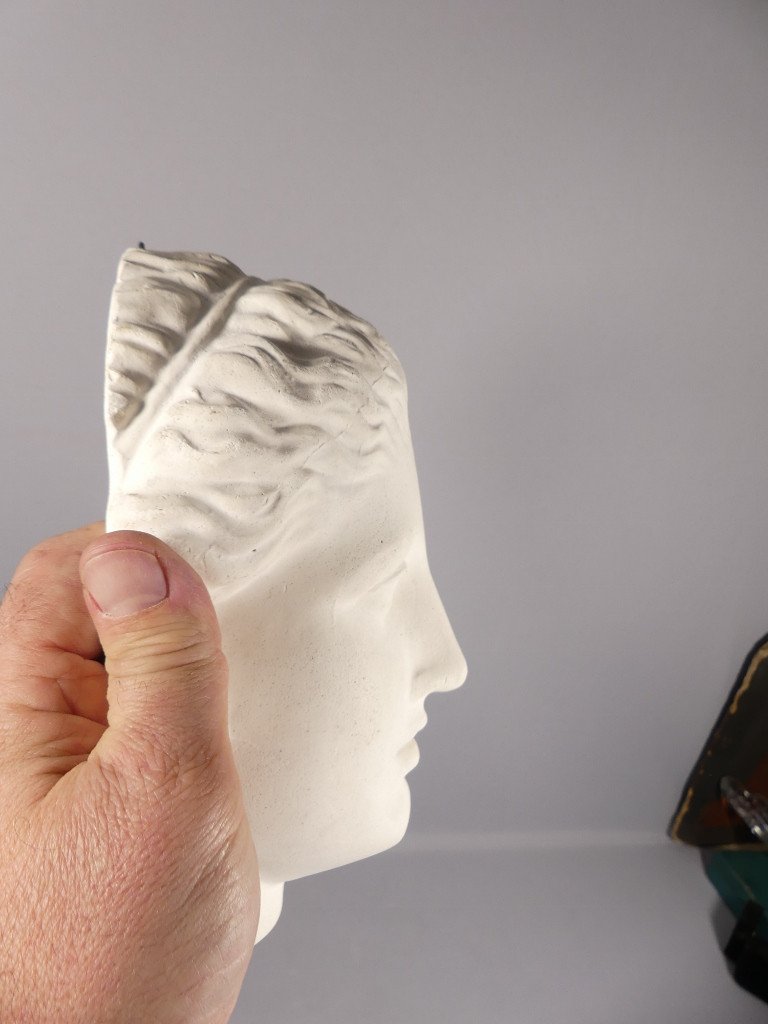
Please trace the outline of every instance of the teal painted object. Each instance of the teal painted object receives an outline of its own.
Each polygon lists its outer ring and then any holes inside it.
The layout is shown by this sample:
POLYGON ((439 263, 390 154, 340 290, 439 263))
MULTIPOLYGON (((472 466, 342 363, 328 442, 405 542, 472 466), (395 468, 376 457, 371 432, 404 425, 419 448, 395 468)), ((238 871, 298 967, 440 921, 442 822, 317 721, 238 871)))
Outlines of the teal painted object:
POLYGON ((763 917, 755 933, 757 937, 768 942, 768 848, 763 850, 749 851, 733 851, 727 850, 705 851, 703 855, 705 873, 734 917, 740 918, 748 902, 757 903, 763 910, 763 917))

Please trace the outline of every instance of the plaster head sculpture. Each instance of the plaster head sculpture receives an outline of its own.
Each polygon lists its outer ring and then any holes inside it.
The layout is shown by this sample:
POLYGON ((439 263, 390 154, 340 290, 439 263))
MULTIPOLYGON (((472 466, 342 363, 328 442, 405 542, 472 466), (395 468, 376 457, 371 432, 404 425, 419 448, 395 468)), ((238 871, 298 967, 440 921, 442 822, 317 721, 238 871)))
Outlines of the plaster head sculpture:
POLYGON ((424 701, 431 692, 455 688, 465 680, 467 667, 429 571, 402 365, 377 330, 305 283, 249 277, 222 256, 193 252, 159 253, 136 248, 122 254, 110 307, 105 398, 110 484, 105 528, 145 530, 159 537, 187 559, 204 578, 216 607, 229 669, 229 729, 259 860, 262 906, 257 942, 272 928, 280 913, 284 882, 374 855, 396 844, 404 835, 411 811, 406 776, 419 760, 414 734, 426 724, 424 701))

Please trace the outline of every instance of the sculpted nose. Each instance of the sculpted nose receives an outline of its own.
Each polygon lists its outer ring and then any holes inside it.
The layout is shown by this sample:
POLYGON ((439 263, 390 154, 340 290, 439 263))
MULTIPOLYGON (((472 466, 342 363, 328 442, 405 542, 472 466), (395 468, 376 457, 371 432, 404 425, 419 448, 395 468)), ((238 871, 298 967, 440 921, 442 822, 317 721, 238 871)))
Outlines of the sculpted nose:
POLYGON ((435 587, 432 617, 428 623, 424 623, 425 632, 422 640, 421 659, 416 665, 414 676, 414 690, 417 697, 422 698, 433 692, 442 691, 446 692, 460 687, 466 680, 468 672, 467 662, 456 638, 444 608, 435 587))
POLYGON ((468 673, 468 666, 464 655, 456 641, 456 655, 453 660, 450 670, 445 674, 444 685, 440 688, 447 691, 455 689, 463 685, 466 680, 468 673))

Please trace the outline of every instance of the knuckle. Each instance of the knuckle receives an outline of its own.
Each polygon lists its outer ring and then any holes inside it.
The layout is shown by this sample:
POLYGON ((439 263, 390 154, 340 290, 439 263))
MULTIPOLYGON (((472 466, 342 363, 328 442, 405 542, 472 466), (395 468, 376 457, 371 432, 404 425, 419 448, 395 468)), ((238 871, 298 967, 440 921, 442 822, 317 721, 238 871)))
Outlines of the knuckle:
POLYGON ((3 600, 0 606, 0 641, 4 646, 11 645, 16 637, 21 633, 27 633, 31 628, 34 632, 38 627, 36 612, 37 602, 40 595, 40 588, 29 580, 22 583, 14 578, 7 586, 3 600))
POLYGON ((50 588, 50 580, 59 570, 61 553, 47 540, 29 550, 21 559, 10 582, 6 586, 0 608, 0 644, 11 645, 19 636, 34 641, 44 635, 45 623, 40 621, 40 607, 45 605, 45 600, 50 588))
POLYGON ((219 647, 194 623, 176 621, 159 625, 152 623, 121 635, 109 646, 105 666, 110 675, 140 675, 145 672, 159 673, 186 670, 202 672, 220 669, 223 655, 219 647))
POLYGON ((15 571, 12 582, 21 590, 28 585, 39 586, 50 576, 51 570, 59 565, 61 560, 61 552, 51 540, 45 540, 35 545, 24 554, 20 560, 15 571))

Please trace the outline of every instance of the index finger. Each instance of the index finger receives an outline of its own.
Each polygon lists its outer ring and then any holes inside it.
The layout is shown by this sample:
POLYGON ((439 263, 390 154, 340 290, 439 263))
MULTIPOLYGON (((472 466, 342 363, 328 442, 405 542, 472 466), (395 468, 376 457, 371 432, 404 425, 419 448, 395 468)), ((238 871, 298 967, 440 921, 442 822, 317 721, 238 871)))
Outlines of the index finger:
POLYGON ((25 660, 34 659, 36 654, 52 650, 69 652, 88 659, 98 658, 101 650, 98 636, 84 601, 79 571, 79 559, 85 547, 104 532, 104 521, 97 521, 86 526, 46 539, 27 552, 19 563, 0 607, 0 642, 8 649, 23 652, 25 660))

